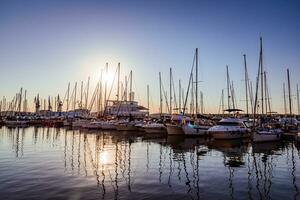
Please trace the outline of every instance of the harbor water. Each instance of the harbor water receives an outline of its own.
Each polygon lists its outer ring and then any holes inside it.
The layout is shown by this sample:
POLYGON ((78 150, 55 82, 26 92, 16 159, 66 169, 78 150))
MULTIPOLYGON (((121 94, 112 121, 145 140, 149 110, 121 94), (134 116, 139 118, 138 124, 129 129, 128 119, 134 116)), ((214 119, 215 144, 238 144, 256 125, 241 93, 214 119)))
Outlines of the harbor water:
POLYGON ((0 195, 1 199, 117 199, 257 199, 300 199, 300 149, 296 142, 287 140, 274 143, 253 144, 248 140, 215 141, 208 138, 183 137, 160 135, 152 135, 141 132, 129 132, 74 130, 70 130, 63 128, 47 128, 39 127, 13 128, 1 127, 0 132, 0 195))

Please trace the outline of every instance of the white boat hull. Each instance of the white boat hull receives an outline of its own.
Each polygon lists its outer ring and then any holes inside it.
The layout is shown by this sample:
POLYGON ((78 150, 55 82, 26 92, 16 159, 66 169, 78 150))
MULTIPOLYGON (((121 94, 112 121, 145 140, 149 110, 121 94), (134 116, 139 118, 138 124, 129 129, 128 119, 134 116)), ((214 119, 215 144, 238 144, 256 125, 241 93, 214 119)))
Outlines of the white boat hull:
POLYGON ((186 125, 182 127, 183 130, 185 135, 196 136, 200 136, 207 135, 208 131, 209 128, 200 127, 191 125, 186 125))
POLYGON ((237 139, 246 138, 250 136, 251 135, 247 132, 249 131, 209 131, 209 135, 210 133, 214 139, 237 139))
POLYGON ((180 125, 176 125, 170 124, 168 125, 167 126, 167 131, 168 135, 184 135, 184 133, 182 127, 180 125))

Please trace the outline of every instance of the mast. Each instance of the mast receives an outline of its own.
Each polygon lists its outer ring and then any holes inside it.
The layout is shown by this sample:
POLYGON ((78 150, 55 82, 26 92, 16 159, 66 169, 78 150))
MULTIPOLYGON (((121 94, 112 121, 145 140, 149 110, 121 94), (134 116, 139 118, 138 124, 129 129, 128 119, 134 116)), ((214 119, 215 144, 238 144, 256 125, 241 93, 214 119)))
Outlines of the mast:
POLYGON ((125 97, 124 101, 127 101, 127 98, 128 94, 127 93, 128 89, 127 84, 128 86, 127 76, 125 76, 125 89, 124 87, 125 91, 124 93, 126 94, 124 95, 125 97))
POLYGON ((51 111, 52 110, 51 105, 50 95, 49 97, 48 95, 48 111, 51 111))
POLYGON ((193 85, 194 82, 193 75, 192 73, 191 81, 192 85, 191 83, 191 97, 190 110, 190 114, 195 114, 194 103, 194 83, 193 85))
POLYGON ((88 99, 89 91, 89 87, 90 77, 88 77, 87 87, 86 94, 85 105, 85 109, 88 109, 88 99))
POLYGON ((77 82, 75 82, 74 94, 74 98, 73 102, 74 100, 73 105, 73 111, 75 111, 76 105, 76 98, 77 86, 77 82))
POLYGON ((54 111, 56 112, 58 110, 57 107, 57 97, 55 95, 54 106, 54 111))
POLYGON ((118 68, 117 83, 117 101, 121 100, 119 99, 120 91, 119 93, 120 83, 120 63, 118 63, 118 68))
POLYGON ((147 85, 147 104, 148 114, 148 118, 150 114, 149 101, 149 85, 147 85))
POLYGON ((69 101, 70 87, 70 82, 68 83, 67 96, 67 107, 66 111, 70 110, 69 109, 69 101))
POLYGON ((246 102, 246 113, 248 116, 249 112, 248 107, 249 109, 248 102, 248 74, 247 67, 246 58, 246 54, 244 54, 243 57, 244 57, 244 61, 245 75, 245 86, 246 102))
POLYGON ((235 103, 235 94, 233 81, 232 80, 231 89, 231 96, 233 107, 234 110, 236 108, 235 103))
POLYGON ((132 96, 133 98, 132 90, 132 69, 130 72, 130 86, 129 97, 129 101, 133 101, 133 100, 132 96))
POLYGON ((82 109, 83 99, 83 81, 81 81, 81 88, 80 101, 80 106, 79 104, 80 109, 82 109))
POLYGON ((101 114, 102 110, 102 105, 103 95, 102 97, 103 83, 102 85, 103 81, 103 71, 101 68, 101 73, 100 78, 98 90, 98 102, 99 100, 98 106, 99 104, 98 109, 98 116, 101 114))
POLYGON ((266 105, 266 109, 268 106, 269 112, 272 112, 271 105, 270 97, 268 85, 267 80, 266 71, 265 74, 265 81, 266 95, 267 100, 266 105))
POLYGON ((262 55, 263 57, 262 42, 262 37, 260 37, 260 61, 259 59, 260 67, 261 83, 261 105, 262 111, 261 109, 262 116, 264 113, 264 81, 263 72, 264 74, 263 67, 263 59, 262 55))
POLYGON ((195 93, 196 104, 195 102, 196 110, 196 115, 197 115, 199 110, 198 105, 198 48, 196 48, 196 53, 195 51, 196 55, 196 75, 195 73, 196 81, 195 79, 196 83, 196 87, 195 92, 196 94, 195 93))
POLYGON ((285 116, 287 113, 287 109, 286 96, 285 87, 285 83, 283 83, 283 89, 284 103, 284 112, 285 116))
POLYGON ((204 104, 203 97, 203 93, 204 92, 200 91, 200 95, 201 109, 201 114, 204 114, 204 104))
POLYGON ((163 101, 162 97, 162 93, 161 78, 161 72, 159 72, 159 84, 160 98, 160 116, 162 116, 162 105, 163 101))
POLYGON ((225 111, 224 104, 224 89, 222 89, 221 101, 222 113, 223 115, 224 113, 224 109, 225 111))
POLYGON ((289 69, 287 69, 287 73, 288 83, 288 87, 289 101, 289 107, 290 117, 292 117, 292 106, 291 91, 290 80, 290 76, 289 69))
POLYGON ((169 113, 171 116, 172 112, 172 68, 170 68, 170 108, 169 112, 171 113, 169 113))
POLYGON ((299 92, 298 83, 297 86, 297 102, 298 112, 298 116, 300 113, 300 103, 299 96, 299 92))
POLYGON ((27 90, 26 89, 24 95, 24 99, 23 108, 24 106, 23 111, 26 112, 27 112, 27 90))
POLYGON ((19 100, 18 111, 19 115, 21 111, 22 100, 22 96, 23 88, 21 88, 20 91, 19 96, 19 100))
POLYGON ((179 115, 181 112, 181 80, 179 80, 179 115))
POLYGON ((228 100, 227 98, 228 102, 228 107, 226 108, 230 109, 230 81, 229 74, 228 65, 226 65, 227 79, 227 94, 228 100))
POLYGON ((107 96, 107 83, 108 69, 108 63, 106 63, 106 67, 105 74, 106 72, 105 76, 106 76, 105 80, 105 84, 104 99, 104 105, 106 105, 107 98, 106 100, 107 96))
MULTIPOLYGON (((265 96, 265 105, 266 115, 268 113, 268 105, 269 99, 267 93, 267 84, 266 75, 266 71, 264 71, 264 82, 265 96)), ((270 110, 269 110, 270 113, 272 111, 270 110)))

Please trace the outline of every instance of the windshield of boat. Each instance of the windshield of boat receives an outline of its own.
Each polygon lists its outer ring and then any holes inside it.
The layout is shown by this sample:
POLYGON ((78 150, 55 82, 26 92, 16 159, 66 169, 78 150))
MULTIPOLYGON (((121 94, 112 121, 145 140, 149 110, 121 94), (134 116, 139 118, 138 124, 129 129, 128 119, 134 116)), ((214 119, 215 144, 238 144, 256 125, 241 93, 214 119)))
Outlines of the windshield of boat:
POLYGON ((217 125, 224 126, 237 126, 244 127, 244 125, 242 123, 238 122, 218 122, 217 125))

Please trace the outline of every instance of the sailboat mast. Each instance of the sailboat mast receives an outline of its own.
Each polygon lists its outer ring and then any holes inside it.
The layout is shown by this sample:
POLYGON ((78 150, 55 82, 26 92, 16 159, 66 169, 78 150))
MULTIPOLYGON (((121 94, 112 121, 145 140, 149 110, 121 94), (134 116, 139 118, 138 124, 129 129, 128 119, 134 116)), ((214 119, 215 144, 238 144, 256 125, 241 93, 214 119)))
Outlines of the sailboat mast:
POLYGON ((235 94, 233 81, 232 80, 231 89, 231 96, 233 107, 234 110, 236 108, 235 101, 235 94))
POLYGON ((148 114, 148 118, 150 114, 149 101, 149 85, 147 85, 147 104, 148 114))
POLYGON ((69 101, 70 87, 70 82, 68 83, 67 96, 67 106, 66 111, 70 110, 69 109, 69 101))
POLYGON ((222 89, 221 102, 222 100, 221 104, 222 108, 222 114, 224 114, 224 109, 225 111, 224 104, 224 89, 222 89))
POLYGON ((192 85, 191 83, 191 97, 190 110, 190 114, 195 114, 194 103, 194 83, 193 85, 194 82, 193 75, 192 73, 191 81, 192 85))
POLYGON ((105 78, 106 76, 105 80, 105 84, 104 99, 104 103, 103 101, 104 105, 106 105, 107 98, 106 100, 107 96, 107 83, 108 69, 108 63, 106 63, 105 78))
POLYGON ((100 77, 98 92, 98 102, 99 100, 98 106, 99 104, 98 109, 98 117, 101 113, 102 115, 102 103, 103 95, 102 97, 103 83, 103 70, 101 70, 100 77))
POLYGON ((129 97, 129 101, 133 101, 132 87, 132 69, 130 72, 130 86, 129 97))
POLYGON ((170 68, 170 108, 169 112, 171 112, 168 114, 172 114, 172 68, 170 68))
POLYGON ((284 104, 284 112, 285 116, 287 113, 287 109, 286 96, 285 87, 285 83, 283 83, 283 90, 284 104))
POLYGON ((298 83, 297 86, 297 102, 298 112, 298 116, 300 113, 300 103, 299 96, 299 92, 298 83))
POLYGON ((23 88, 20 89, 19 100, 18 111, 19 115, 21 111, 22 99, 23 88))
POLYGON ((127 87, 128 83, 127 76, 125 76, 125 89, 124 87, 125 91, 124 93, 125 93, 124 97, 125 95, 125 99, 123 100, 127 101, 128 94, 127 93, 128 89, 128 85, 127 87))
POLYGON ((181 80, 179 80, 179 105, 178 109, 179 108, 178 112, 180 115, 181 111, 181 80))
POLYGON ((264 74, 263 67, 263 59, 262 55, 263 57, 262 53, 263 54, 262 50, 263 52, 262 47, 262 37, 260 37, 260 61, 259 59, 260 67, 261 83, 261 105, 262 111, 261 109, 262 116, 264 113, 264 81, 263 72, 264 74))
POLYGON ((81 91, 80 98, 80 109, 82 109, 83 95, 83 81, 81 81, 81 89, 80 93, 81 91))
POLYGON ((77 96, 76 98, 77 92, 77 82, 75 82, 74 95, 73 109, 73 111, 75 111, 76 105, 76 100, 77 96))
POLYGON ((196 55, 196 72, 195 76, 196 80, 195 80, 196 85, 195 94, 196 92, 195 97, 196 101, 195 103, 196 109, 196 113, 197 115, 199 110, 198 105, 198 48, 196 48, 196 53, 195 51, 196 55))
POLYGON ((288 83, 288 87, 289 101, 289 106, 290 118, 292 115, 292 106, 291 91, 290 80, 290 76, 289 69, 287 69, 287 73, 288 83))
POLYGON ((24 101, 23 105, 24 103, 23 107, 23 111, 26 112, 27 112, 27 90, 25 90, 24 97, 24 101))
MULTIPOLYGON (((264 83, 265 97, 265 105, 266 115, 268 113, 268 103, 269 101, 267 93, 267 84, 266 75, 266 71, 264 71, 264 83)), ((270 110, 269 110, 270 113, 272 111, 270 110)))
POLYGON ((88 109, 88 101, 89 91, 89 87, 90 77, 88 77, 87 87, 86 94, 85 105, 85 109, 88 109))
POLYGON ((245 86, 246 102, 246 113, 248 116, 249 112, 248 107, 249 109, 248 102, 248 76, 247 67, 246 58, 246 54, 244 54, 243 57, 244 57, 244 61, 245 75, 245 86))
POLYGON ((120 95, 120 91, 119 93, 120 87, 120 63, 118 63, 118 68, 117 83, 117 101, 121 100, 120 99, 119 97, 120 95))
POLYGON ((162 104, 163 102, 162 95, 161 80, 161 72, 159 72, 159 84, 160 98, 160 116, 162 116, 162 104))
POLYGON ((204 106, 203 93, 204 92, 200 91, 200 95, 201 109, 201 114, 204 114, 204 106))
POLYGON ((227 95, 228 99, 227 97, 228 103, 228 109, 230 109, 230 83, 229 74, 228 65, 226 65, 227 79, 227 95))

